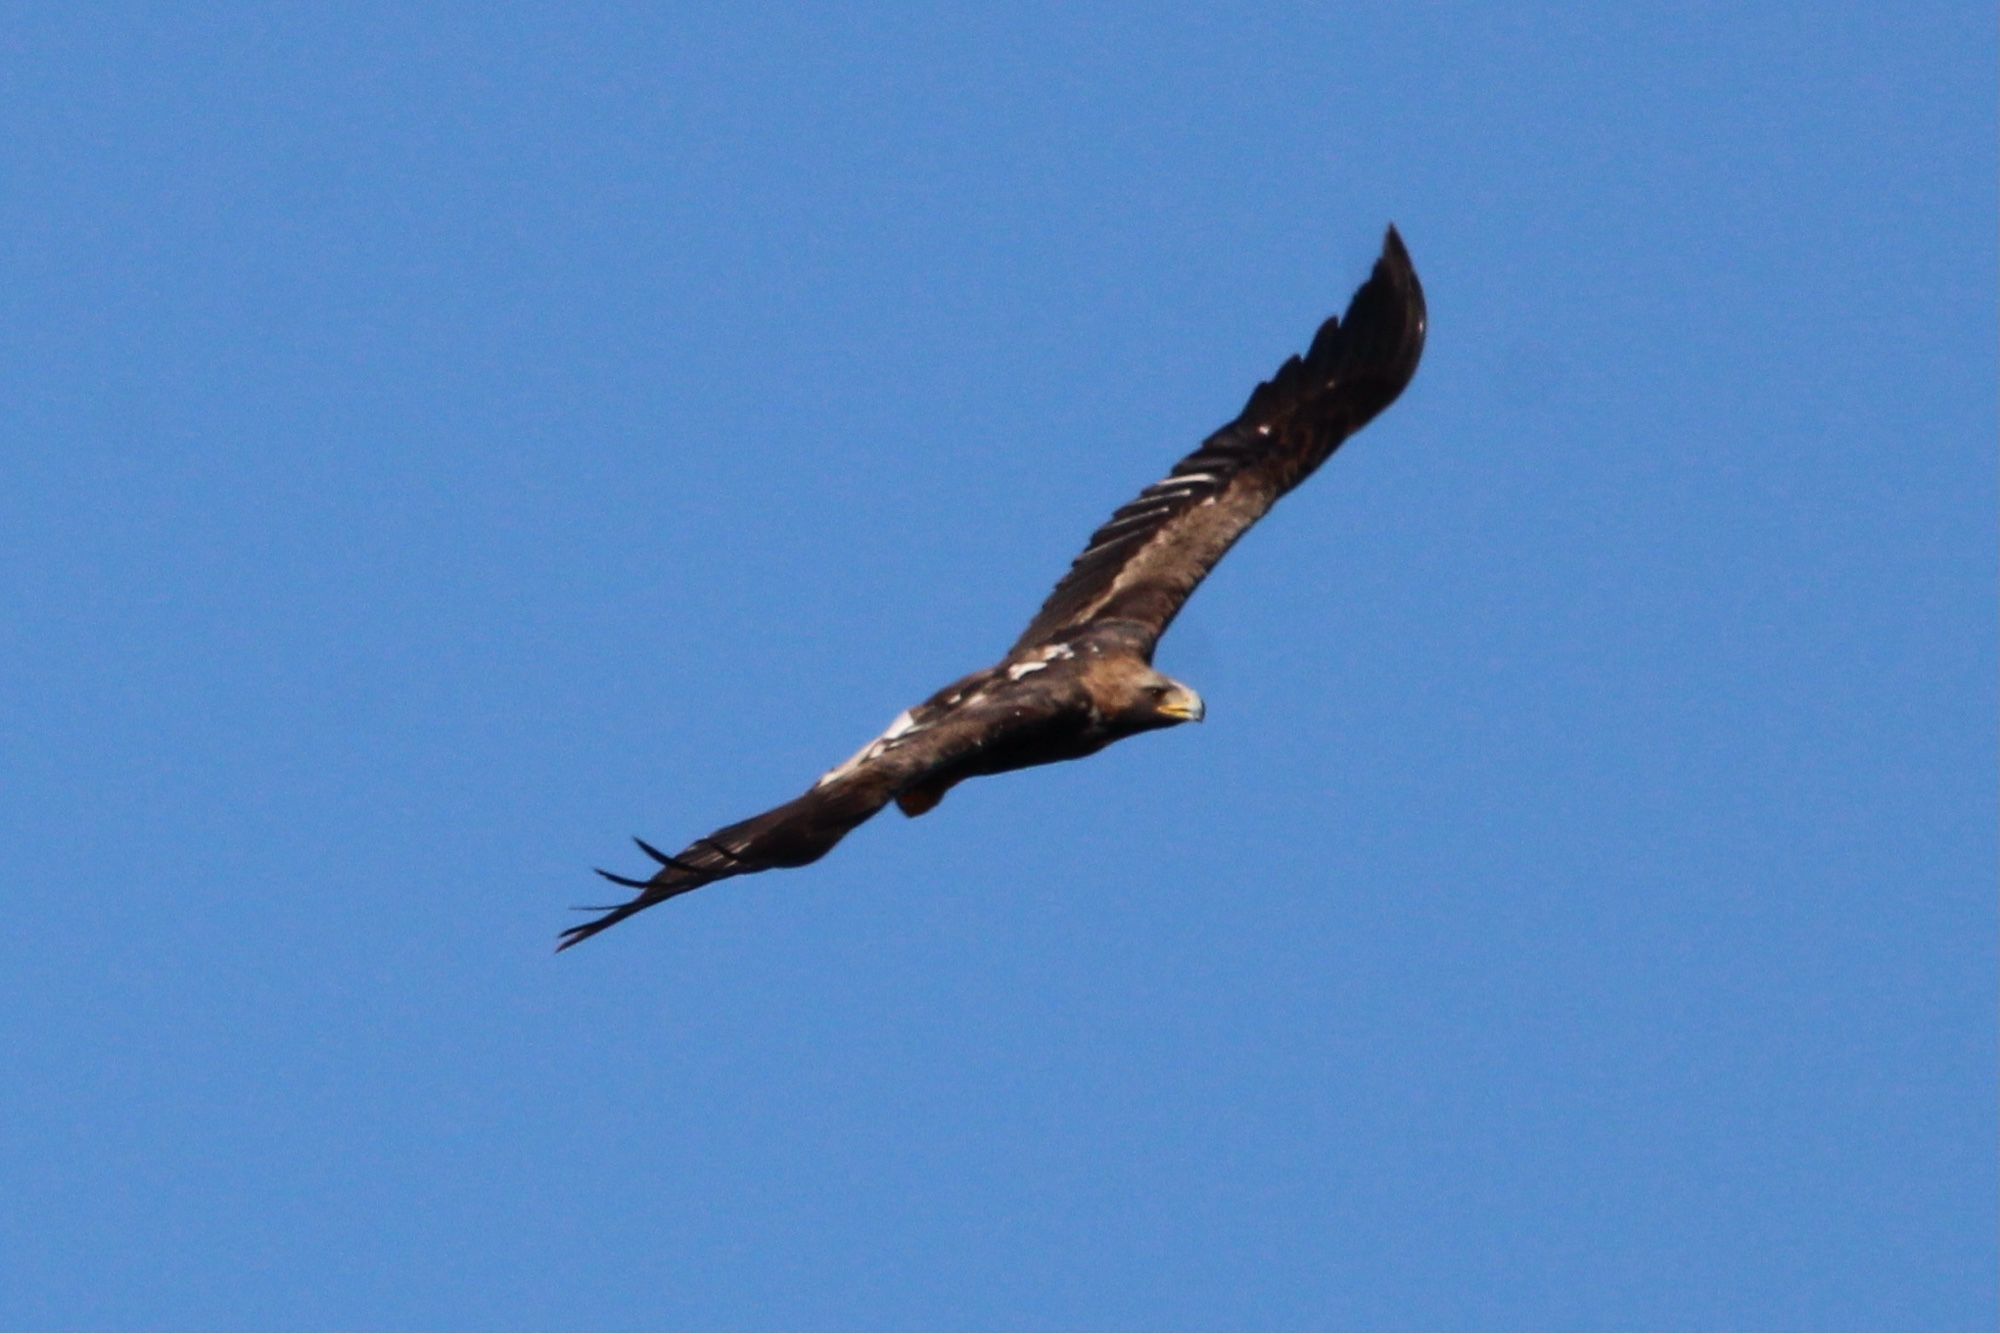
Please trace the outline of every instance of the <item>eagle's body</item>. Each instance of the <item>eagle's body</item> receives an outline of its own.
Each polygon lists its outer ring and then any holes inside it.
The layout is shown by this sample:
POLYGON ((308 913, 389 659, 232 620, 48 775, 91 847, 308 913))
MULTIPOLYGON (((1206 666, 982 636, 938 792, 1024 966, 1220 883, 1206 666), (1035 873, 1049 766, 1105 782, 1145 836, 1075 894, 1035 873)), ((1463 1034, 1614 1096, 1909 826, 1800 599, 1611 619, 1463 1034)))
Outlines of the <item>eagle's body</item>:
POLYGON ((640 842, 661 868, 647 881, 601 873, 638 891, 637 897, 562 935, 564 949, 655 903, 730 876, 812 862, 892 800, 913 817, 931 809, 953 785, 971 778, 1087 756, 1124 737, 1201 718, 1204 704, 1194 692, 1151 668, 1155 644, 1194 588, 1243 532, 1400 393, 1415 372, 1427 331, 1424 294, 1393 227, 1370 279, 1355 295, 1344 319, 1328 319, 1303 357, 1294 357, 1254 392, 1241 414, 1100 528, 1003 661, 952 684, 898 717, 885 732, 789 803, 699 839, 671 858, 640 842))

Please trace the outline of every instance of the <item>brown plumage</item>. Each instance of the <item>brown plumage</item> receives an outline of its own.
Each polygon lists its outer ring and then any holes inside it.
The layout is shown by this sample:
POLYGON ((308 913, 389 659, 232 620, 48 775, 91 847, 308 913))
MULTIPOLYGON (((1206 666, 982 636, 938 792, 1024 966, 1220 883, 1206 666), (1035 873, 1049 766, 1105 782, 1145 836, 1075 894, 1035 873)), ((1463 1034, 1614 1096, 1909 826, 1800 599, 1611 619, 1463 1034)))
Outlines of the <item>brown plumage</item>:
POLYGON ((1099 528, 1003 661, 948 686, 897 719, 885 733, 789 803, 699 839, 672 856, 638 842, 660 868, 646 880, 599 873, 638 892, 632 900, 562 934, 559 951, 668 898, 733 876, 812 862, 892 800, 911 817, 933 809, 951 787, 968 778, 1078 758, 1140 732, 1200 719, 1204 706, 1194 691, 1152 670, 1153 649, 1189 595, 1238 538, 1350 436, 1396 399, 1414 374, 1425 342, 1426 312, 1422 290, 1399 235, 1390 227, 1374 270, 1341 318, 1328 318, 1303 356, 1294 356, 1253 392, 1243 411, 1099 528))

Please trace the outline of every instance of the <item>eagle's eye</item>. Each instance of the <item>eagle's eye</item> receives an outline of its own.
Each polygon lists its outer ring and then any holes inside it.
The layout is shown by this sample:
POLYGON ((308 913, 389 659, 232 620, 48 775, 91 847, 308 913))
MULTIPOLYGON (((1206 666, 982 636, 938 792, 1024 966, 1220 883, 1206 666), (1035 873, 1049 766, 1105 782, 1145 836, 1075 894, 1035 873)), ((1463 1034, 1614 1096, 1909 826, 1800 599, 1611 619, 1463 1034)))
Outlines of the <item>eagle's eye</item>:
POLYGON ((1145 693, 1149 699, 1156 700, 1163 698, 1167 695, 1169 689, 1166 685, 1155 684, 1145 687, 1145 693))

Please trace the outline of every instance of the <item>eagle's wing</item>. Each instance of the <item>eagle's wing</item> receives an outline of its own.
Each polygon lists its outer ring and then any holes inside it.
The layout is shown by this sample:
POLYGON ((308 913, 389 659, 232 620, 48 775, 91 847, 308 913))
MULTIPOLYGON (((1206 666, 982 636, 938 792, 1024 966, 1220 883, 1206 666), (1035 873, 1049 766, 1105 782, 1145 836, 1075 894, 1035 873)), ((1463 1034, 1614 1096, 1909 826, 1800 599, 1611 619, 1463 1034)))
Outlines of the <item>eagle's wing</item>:
POLYGON ((1066 704, 1059 693, 1034 681, 1015 684, 1001 679, 998 690, 968 696, 948 706, 934 701, 902 715, 883 734, 796 799, 695 841, 671 857, 641 840, 634 840, 660 867, 649 879, 640 880, 599 871, 605 878, 638 891, 631 901, 601 910, 604 915, 561 933, 558 953, 655 904, 730 877, 814 862, 901 792, 966 761, 997 742, 1017 738, 1057 717, 1066 704))
POLYGON ((1190 594, 1238 538, 1284 494, 1313 472, 1346 439, 1396 399, 1414 374, 1425 342, 1426 312, 1423 292, 1400 237, 1391 226, 1371 276, 1353 297, 1344 318, 1328 318, 1303 357, 1294 356, 1252 394, 1241 414, 1100 527, 1014 647, 1014 652, 1064 636, 1090 623, 1121 622, 1146 658, 1190 594))

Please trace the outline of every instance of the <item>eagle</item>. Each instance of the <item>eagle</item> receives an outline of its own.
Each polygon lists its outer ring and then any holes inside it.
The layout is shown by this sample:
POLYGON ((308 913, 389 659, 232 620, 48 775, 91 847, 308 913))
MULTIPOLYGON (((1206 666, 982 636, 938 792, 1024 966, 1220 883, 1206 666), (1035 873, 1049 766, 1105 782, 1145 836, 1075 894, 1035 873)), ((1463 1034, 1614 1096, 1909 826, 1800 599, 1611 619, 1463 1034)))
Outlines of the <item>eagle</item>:
POLYGON ((560 934, 559 952, 665 900, 731 877, 812 863, 892 801, 912 818, 932 810, 952 787, 967 779, 1085 757, 1129 736, 1203 719, 1205 703, 1193 689, 1153 669, 1155 646, 1191 593, 1239 538, 1340 445, 1399 397, 1416 370, 1427 337, 1424 293, 1399 234, 1391 225, 1369 278, 1354 294, 1344 315, 1326 319, 1303 355, 1292 356, 1251 394, 1241 413, 1100 526, 1001 662, 952 683, 898 716, 885 731, 790 802, 697 839, 672 856, 637 838, 634 842, 658 867, 643 880, 599 870, 606 879, 637 892, 628 902, 583 910, 604 914, 560 934))

